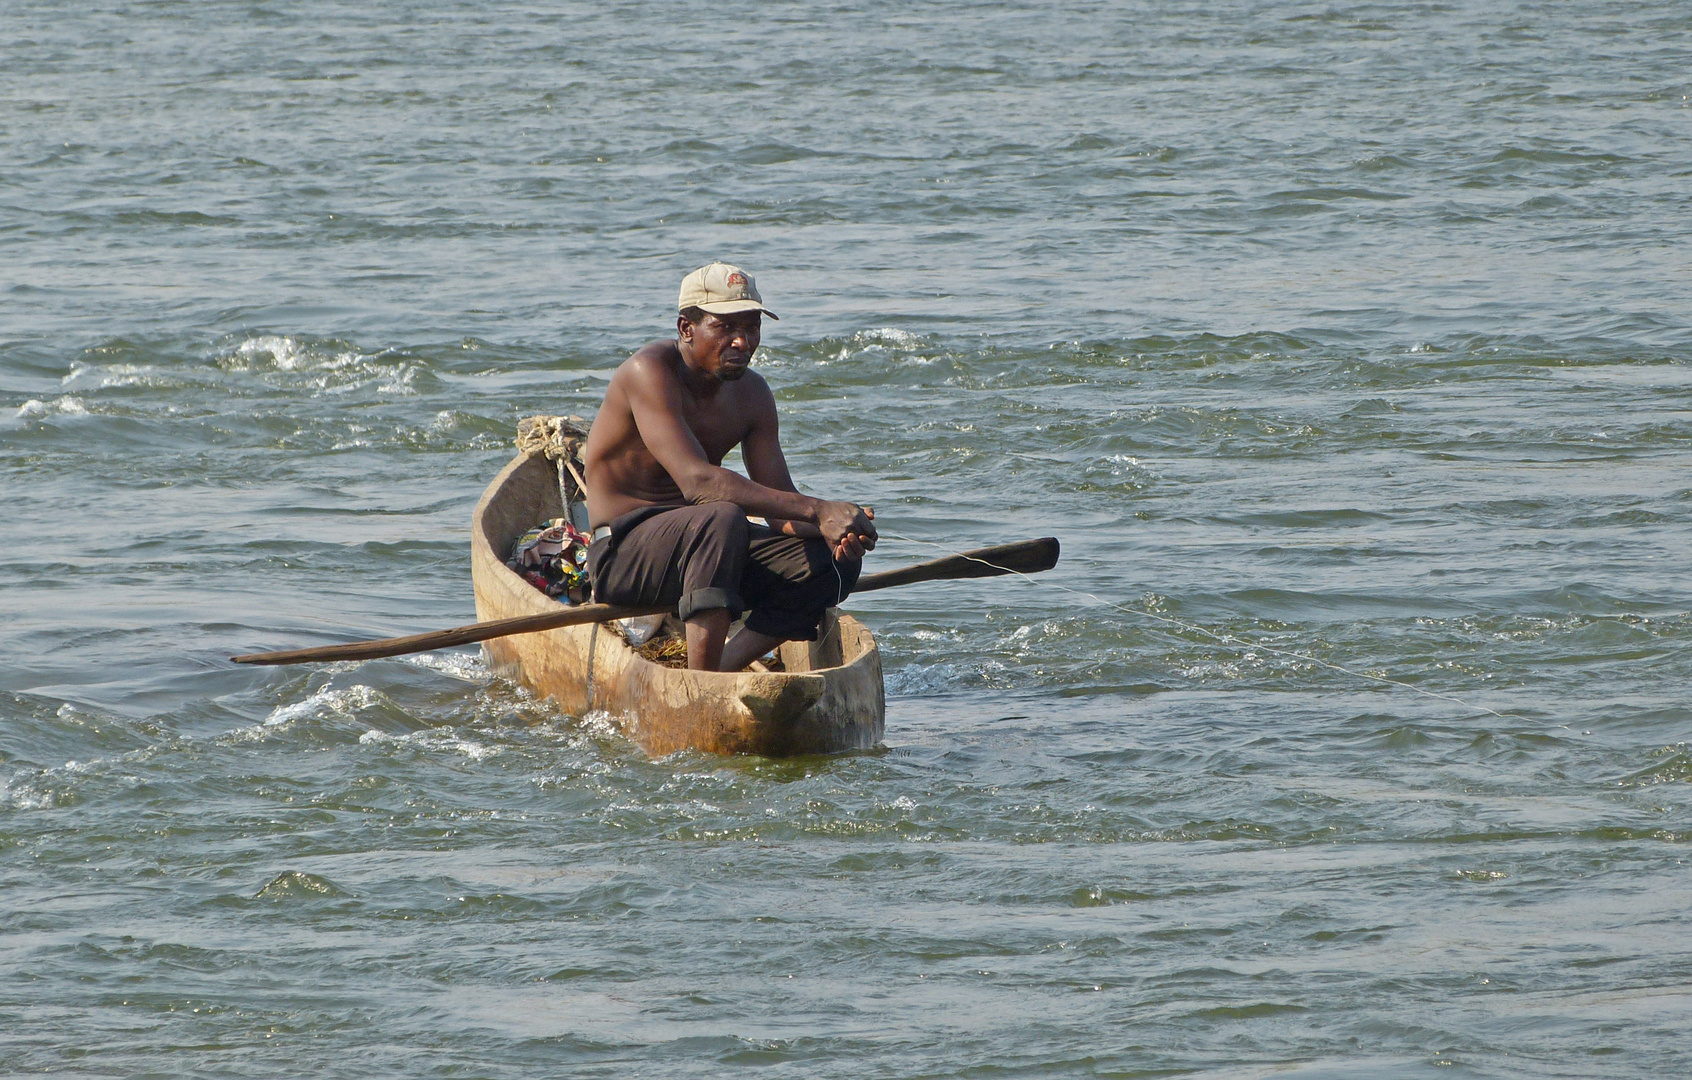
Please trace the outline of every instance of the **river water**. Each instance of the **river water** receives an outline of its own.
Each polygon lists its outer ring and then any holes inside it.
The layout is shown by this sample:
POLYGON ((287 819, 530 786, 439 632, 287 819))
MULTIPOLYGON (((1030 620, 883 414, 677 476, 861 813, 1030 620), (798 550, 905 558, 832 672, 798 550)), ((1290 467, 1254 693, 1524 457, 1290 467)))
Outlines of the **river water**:
POLYGON ((1684 3, 1094 3, 749 5, 243 2, 52 4, 0 3, 0 1072, 101 1076, 775 1076, 1634 1077, 1684 1074, 1692 999, 1692 613, 1692 12, 1684 3), (1064 561, 1037 579, 911 586, 849 602, 882 641, 889 698, 885 747, 858 755, 789 761, 643 756, 604 716, 570 717, 488 673, 475 649, 361 664, 236 669, 228 654, 418 631, 472 620, 467 518, 525 414, 593 411, 618 360, 668 328, 679 276, 715 256, 752 268, 775 311, 761 355, 801 486, 873 504, 889 538, 871 569, 1026 536, 1059 535, 1064 561))

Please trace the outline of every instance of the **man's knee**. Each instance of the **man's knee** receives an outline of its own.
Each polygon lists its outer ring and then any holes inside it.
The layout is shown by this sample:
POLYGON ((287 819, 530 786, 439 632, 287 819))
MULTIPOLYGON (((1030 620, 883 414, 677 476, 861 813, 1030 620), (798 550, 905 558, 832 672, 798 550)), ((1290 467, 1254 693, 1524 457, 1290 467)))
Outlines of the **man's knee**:
POLYGON ((713 502, 699 505, 687 511, 693 519, 693 531, 696 543, 714 544, 726 548, 745 549, 749 540, 749 526, 743 510, 737 504, 722 502, 713 502))
POLYGON ((677 604, 677 616, 685 623, 704 613, 723 610, 730 619, 739 615, 744 608, 744 604, 739 593, 734 590, 708 586, 690 591, 680 597, 677 604))
POLYGON ((862 558, 836 559, 830 546, 824 540, 812 539, 806 543, 806 554, 810 569, 807 578, 821 592, 833 592, 837 597, 830 602, 830 607, 844 600, 854 587, 862 572, 862 558))
POLYGON ((862 557, 839 560, 834 561, 841 585, 841 599, 851 593, 861 575, 863 564, 862 557))
POLYGON ((741 572, 746 560, 749 538, 748 524, 743 511, 737 504, 715 502, 703 504, 680 511, 689 515, 688 537, 680 556, 684 592, 678 603, 678 616, 685 621, 701 612, 725 608, 734 616, 745 608, 739 589, 741 572))
POLYGON ((862 564, 860 559, 836 560, 829 545, 820 539, 810 539, 805 542, 803 563, 806 569, 801 576, 788 579, 786 585, 777 591, 786 595, 788 603, 820 612, 822 608, 836 606, 846 599, 858 579, 862 564))

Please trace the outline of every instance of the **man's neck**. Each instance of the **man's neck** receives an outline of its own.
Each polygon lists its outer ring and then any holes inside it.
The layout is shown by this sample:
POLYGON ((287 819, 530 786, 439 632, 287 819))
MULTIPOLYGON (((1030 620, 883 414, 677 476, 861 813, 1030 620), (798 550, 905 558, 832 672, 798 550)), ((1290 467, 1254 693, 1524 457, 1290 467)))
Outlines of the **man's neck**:
POLYGON ((702 371, 693 364, 691 344, 678 339, 676 343, 678 354, 681 360, 680 376, 684 386, 690 391, 697 400, 708 400, 716 396, 725 385, 724 381, 714 375, 702 371))

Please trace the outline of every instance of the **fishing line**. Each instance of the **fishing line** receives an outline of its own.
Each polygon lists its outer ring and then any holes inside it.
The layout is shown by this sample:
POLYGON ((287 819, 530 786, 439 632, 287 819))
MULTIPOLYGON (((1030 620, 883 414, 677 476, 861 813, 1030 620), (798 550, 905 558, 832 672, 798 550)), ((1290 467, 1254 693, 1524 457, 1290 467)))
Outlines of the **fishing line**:
MULTIPOLYGON (((1360 671, 1295 651, 1248 641, 1226 633, 1219 634, 1204 627, 1107 600, 1093 593, 1045 580, 1037 581, 1029 574, 1000 567, 994 567, 1039 587, 1055 589, 1092 600, 1096 603, 1125 614, 1141 616, 1210 638, 1221 644, 1238 648, 1243 651, 1255 650, 1303 661, 1360 679, 1403 689, 1420 695, 1445 701, 1501 718, 1530 719, 1517 714, 1504 713, 1451 695, 1432 691, 1401 681, 1360 671)), ((883 531, 880 536, 924 545, 988 566, 994 564, 934 542, 883 531)))
MULTIPOLYGON (((840 572, 838 562, 831 554, 830 563, 831 567, 834 571, 837 581, 837 599, 835 604, 836 608, 845 601, 846 593, 843 578, 840 572)), ((838 618, 817 641, 817 648, 821 649, 839 628, 839 622, 838 618)))

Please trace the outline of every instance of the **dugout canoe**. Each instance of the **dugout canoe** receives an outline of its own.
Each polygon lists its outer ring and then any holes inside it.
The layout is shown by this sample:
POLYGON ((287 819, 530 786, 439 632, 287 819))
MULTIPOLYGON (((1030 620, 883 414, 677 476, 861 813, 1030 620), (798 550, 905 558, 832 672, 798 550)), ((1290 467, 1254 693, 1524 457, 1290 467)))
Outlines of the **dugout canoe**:
MULTIPOLYGON (((555 702, 566 714, 608 713, 646 753, 658 756, 689 748, 713 753, 788 756, 873 748, 884 733, 885 701, 879 650, 868 628, 832 608, 825 619, 820 642, 788 642, 780 648, 785 672, 699 672, 669 668, 647 660, 629 647, 616 624, 576 626, 483 641, 489 667, 555 702)), ((476 507, 472 522, 472 574, 479 621, 550 612, 561 606, 508 569, 504 560, 514 540, 532 525, 565 514, 554 465, 545 456, 520 454, 493 479, 476 507)))

